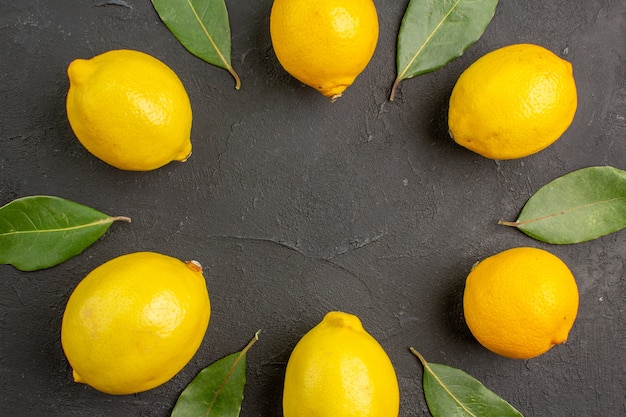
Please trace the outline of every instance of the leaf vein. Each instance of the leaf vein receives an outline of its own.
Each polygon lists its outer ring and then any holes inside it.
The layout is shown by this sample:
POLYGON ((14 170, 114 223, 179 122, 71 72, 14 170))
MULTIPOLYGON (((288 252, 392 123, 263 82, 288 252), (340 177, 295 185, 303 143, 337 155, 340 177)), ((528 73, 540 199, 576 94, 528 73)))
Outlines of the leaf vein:
POLYGON ((609 204, 615 201, 623 200, 626 201, 626 197, 616 197, 610 199, 594 202, 570 208, 547 214, 542 216, 524 220, 515 222, 513 222, 513 226, 521 226, 532 223, 544 220, 553 217, 566 214, 580 210, 582 210, 593 207, 598 205, 609 204))
MULTIPOLYGON (((43 233, 66 233, 69 231, 78 230, 91 227, 94 227, 111 222, 112 218, 108 218, 102 219, 97 221, 81 225, 65 227, 60 227, 56 229, 46 229, 24 230, 17 230, 10 232, 0 233, 0 237, 4 236, 25 235, 30 234, 34 234, 39 235, 43 233)), ((31 220, 31 224, 36 228, 37 227, 31 220)))
POLYGON ((26 220, 35 228, 37 228, 37 226, 27 212, 23 210, 18 210, 19 212, 23 214, 26 220))
POLYGON ((247 352, 258 339, 260 331, 259 329, 255 335, 253 339, 249 342, 239 354, 228 371, 224 379, 221 384, 216 391, 210 404, 209 405, 205 416, 209 416, 216 401, 219 396, 226 385, 227 382, 230 378, 235 369, 241 360, 245 356, 247 352))
POLYGON ((425 362, 424 365, 435 379, 436 381, 444 390, 458 405, 460 407, 472 417, 478 417, 468 409, 449 389, 433 370, 430 366, 428 362, 425 362))
POLYGON ((457 0, 451 7, 450 9, 438 23, 421 45, 409 62, 405 67, 401 74, 396 78, 403 79, 405 75, 426 46, 431 40, 437 31, 438 31, 449 16, 456 8, 460 4, 461 0, 457 0))
POLYGON ((231 66, 224 56, 221 51, 218 47, 213 38, 202 21, 195 8, 191 1, 192 0, 186 0, 196 20, 200 26, 202 30, 221 60, 228 69, 231 69, 231 66))

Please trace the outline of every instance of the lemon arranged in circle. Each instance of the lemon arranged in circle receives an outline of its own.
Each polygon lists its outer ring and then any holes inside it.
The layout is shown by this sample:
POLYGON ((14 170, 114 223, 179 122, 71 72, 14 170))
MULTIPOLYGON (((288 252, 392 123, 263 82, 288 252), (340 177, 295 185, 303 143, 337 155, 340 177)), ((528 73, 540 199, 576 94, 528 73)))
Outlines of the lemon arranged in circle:
POLYGON ((67 69, 70 85, 66 102, 67 115, 72 129, 78 139, 87 150, 100 159, 111 165, 124 170, 145 171, 156 169, 173 161, 184 161, 190 156, 192 148, 190 137, 192 122, 192 110, 186 90, 177 75, 163 62, 145 53, 132 50, 112 50, 88 59, 77 59, 71 62, 67 69))
POLYGON ((274 0, 270 15, 270 31, 273 48, 280 63, 286 71, 306 85, 312 87, 333 100, 341 96, 346 89, 366 67, 373 55, 377 44, 379 31, 377 11, 372 0, 274 0))
POLYGON ((205 281, 200 264, 194 261, 184 262, 166 255, 150 252, 138 252, 115 258, 96 268, 81 281, 70 296, 63 316, 61 334, 62 347, 67 359, 73 370, 73 376, 76 382, 88 384, 95 389, 110 394, 131 394, 152 389, 170 380, 189 362, 200 346, 208 326, 210 315, 210 303, 205 281))
POLYGON ((486 348, 502 356, 517 359, 529 359, 543 354, 554 346, 565 342, 576 318, 578 308, 579 296, 576 281, 567 265, 555 255, 542 249, 527 247, 520 247, 507 250, 487 258, 475 265, 467 277, 463 301, 465 320, 474 337, 486 348))
POLYGON ((396 375, 390 359, 377 341, 365 331, 358 317, 347 313, 334 311, 328 313, 321 322, 302 337, 293 350, 288 361, 284 382, 283 405, 284 417, 314 416, 319 417, 397 417, 399 410, 399 389, 396 375))
POLYGON ((571 64, 543 47, 531 44, 514 44, 495 50, 478 59, 463 72, 457 81, 450 98, 448 121, 450 134, 457 143, 485 157, 498 160, 521 158, 541 151, 559 139, 572 123, 577 107, 577 92, 571 64))

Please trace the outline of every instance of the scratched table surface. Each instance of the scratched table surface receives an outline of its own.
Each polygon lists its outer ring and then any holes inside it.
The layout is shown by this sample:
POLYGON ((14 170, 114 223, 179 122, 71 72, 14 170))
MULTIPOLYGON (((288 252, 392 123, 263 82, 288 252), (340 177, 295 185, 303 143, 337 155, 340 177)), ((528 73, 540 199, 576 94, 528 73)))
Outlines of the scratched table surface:
POLYGON ((84 204, 108 214, 130 216, 133 223, 115 223, 97 243, 61 265, 34 272, 21 272, 8 265, 0 266, 0 415, 5 416, 169 416, 177 397, 201 368, 242 348, 260 328, 261 338, 249 353, 242 416, 281 416, 282 382, 289 354, 301 336, 332 309, 356 314, 389 355, 397 371, 401 393, 400 416, 429 416, 422 389, 422 367, 409 350, 412 345, 431 362, 442 363, 468 371, 528 417, 626 416, 626 290, 626 230, 576 245, 548 245, 497 223, 499 219, 514 220, 528 198, 549 181, 579 168, 603 164, 626 169, 626 4, 622 1, 502 1, 484 35, 461 56, 441 69, 403 82, 393 103, 388 98, 395 75, 396 38, 408 0, 376 0, 381 30, 373 60, 341 99, 333 103, 288 75, 275 58, 269 35, 270 0, 248 1, 227 0, 233 43, 233 65, 243 80, 238 92, 229 74, 191 55, 169 32, 148 0, 0 1, 0 205, 28 195, 54 195, 84 204), (74 382, 60 343, 60 326, 65 305, 76 284, 92 269, 117 255, 148 250, 203 263, 212 303, 211 323, 198 353, 180 373, 161 387, 135 395, 111 396, 74 382), (193 156, 185 163, 173 163, 155 171, 141 173, 118 170, 91 156, 76 140, 66 118, 67 67, 71 60, 123 48, 147 52, 169 65, 183 81, 193 106, 193 156), (460 73, 484 53, 512 43, 537 43, 572 62, 580 100, 574 122, 560 140, 540 153, 518 160, 498 161, 483 158, 455 144, 447 134, 447 105, 451 91, 460 73), (516 245, 544 248, 564 259, 576 277, 580 292, 580 311, 567 343, 528 361, 505 359, 486 350, 473 339, 463 320, 461 300, 465 277, 475 261, 516 245))

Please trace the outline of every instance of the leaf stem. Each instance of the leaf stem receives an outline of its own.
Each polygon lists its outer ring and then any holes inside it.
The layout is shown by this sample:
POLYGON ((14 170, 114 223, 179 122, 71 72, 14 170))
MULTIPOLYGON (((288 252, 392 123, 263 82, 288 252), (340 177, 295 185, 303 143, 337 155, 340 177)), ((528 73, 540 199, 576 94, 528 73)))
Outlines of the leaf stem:
POLYGON ((499 220, 498 223, 499 225, 503 225, 507 226, 516 227, 520 225, 521 223, 516 221, 512 222, 511 221, 499 220))
POLYGON ((392 86, 391 93, 389 99, 389 101, 394 101, 395 95, 401 81, 402 81, 400 77, 397 77, 392 86))
POLYGON ((426 362, 424 358, 417 350, 412 347, 409 348, 409 349, 413 355, 417 357, 424 367, 425 365, 426 367, 426 362))
POLYGON ((232 75, 235 80, 235 88, 236 90, 240 90, 241 86, 241 80, 239 76, 232 66, 229 65, 228 68, 229 73, 232 75))
POLYGON ((251 339, 241 352, 242 352, 242 354, 248 353, 247 352, 259 339, 259 335, 261 332, 260 328, 255 334, 253 338, 254 339, 251 339))
POLYGON ((114 221, 124 221, 129 223, 131 222, 131 218, 130 217, 122 216, 114 216, 116 217, 111 217, 111 220, 114 221))

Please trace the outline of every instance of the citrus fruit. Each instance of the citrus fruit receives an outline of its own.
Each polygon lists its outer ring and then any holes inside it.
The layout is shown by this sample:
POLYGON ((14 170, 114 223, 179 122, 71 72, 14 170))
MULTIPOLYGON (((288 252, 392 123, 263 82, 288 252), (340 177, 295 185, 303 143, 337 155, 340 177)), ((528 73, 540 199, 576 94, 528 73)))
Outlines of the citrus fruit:
POLYGON ((495 50, 478 59, 461 74, 455 85, 450 98, 448 121, 450 134, 457 143, 485 157, 499 160, 520 158, 539 152, 555 142, 568 128, 572 122, 577 108, 577 92, 571 64, 541 46, 530 44, 515 44, 495 50))
POLYGON ((576 282, 567 265, 556 256, 549 252, 538 248, 520 247, 507 250, 487 258, 475 265, 467 277, 463 302, 466 323, 474 336, 484 347, 502 356, 518 359, 528 359, 543 354, 555 345, 565 342, 576 318, 579 298, 576 282))
POLYGON ((184 86, 176 74, 161 61, 145 53, 131 50, 112 50, 89 59, 77 59, 71 62, 67 69, 70 85, 66 102, 67 117, 77 138, 89 152, 111 165, 124 170, 145 171, 156 169, 172 161, 184 161, 189 157, 192 148, 190 138, 192 119, 191 105, 184 86))
POLYGON ((137 252, 112 259, 93 270, 76 287, 68 300, 62 321, 61 338, 62 346, 67 359, 72 368, 75 381, 87 384, 100 391, 111 394, 130 394, 149 390, 166 382, 179 372, 192 358, 203 340, 210 319, 210 303, 205 281, 200 264, 194 261, 184 262, 168 256, 151 252, 137 252))
POLYGON ((399 390, 396 375, 390 359, 377 341, 365 331, 358 317, 346 313, 334 311, 328 313, 321 322, 302 337, 293 350, 288 361, 284 383, 283 404, 284 417, 314 416, 319 417, 397 417, 399 409, 399 390))
POLYGON ((333 100, 341 96, 346 89, 366 67, 374 53, 378 39, 379 28, 377 12, 373 0, 274 0, 270 15, 270 31, 273 48, 280 63, 288 73, 305 84, 314 88, 333 100))

